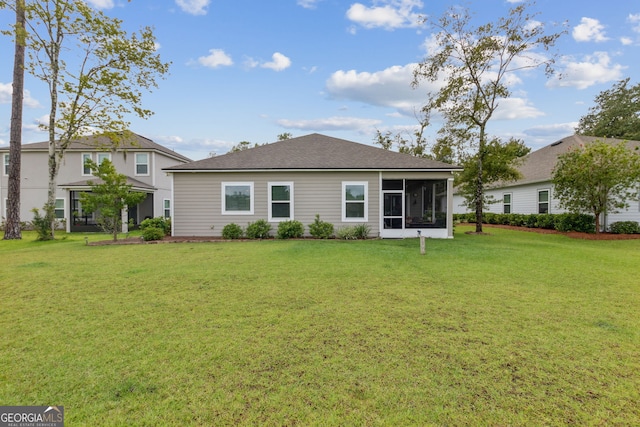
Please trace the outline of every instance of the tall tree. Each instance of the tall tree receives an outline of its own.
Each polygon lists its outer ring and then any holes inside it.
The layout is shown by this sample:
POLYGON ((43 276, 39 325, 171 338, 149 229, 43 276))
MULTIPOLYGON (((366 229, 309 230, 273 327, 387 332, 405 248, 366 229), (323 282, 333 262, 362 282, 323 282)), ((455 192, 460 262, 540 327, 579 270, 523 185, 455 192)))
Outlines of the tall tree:
POLYGON ((438 111, 445 121, 445 128, 463 131, 474 130, 478 140, 468 142, 469 146, 475 149, 476 159, 475 192, 476 232, 482 232, 482 224, 484 193, 483 168, 486 157, 487 127, 501 101, 510 96, 508 84, 509 76, 518 71, 544 66, 547 73, 551 73, 555 57, 539 54, 534 50, 541 49, 548 52, 562 33, 546 34, 544 26, 535 20, 535 16, 526 12, 532 3, 526 2, 510 9, 508 16, 500 18, 495 22, 473 27, 472 16, 467 8, 452 7, 437 21, 431 23, 438 31, 434 36, 438 49, 420 62, 414 71, 413 84, 416 88, 423 79, 432 82, 442 80, 442 87, 437 92, 429 94, 424 109, 426 115, 438 111))
MULTIPOLYGON (((142 28, 138 33, 128 34, 122 27, 122 21, 108 17, 101 12, 94 10, 81 0, 58 0, 44 1, 36 0, 26 4, 28 61, 27 70, 48 86, 50 98, 49 123, 41 125, 48 131, 49 152, 48 159, 49 176, 48 193, 45 212, 54 212, 58 172, 66 150, 75 139, 90 132, 98 132, 110 136, 111 146, 118 146, 128 135, 129 123, 127 116, 133 114, 146 119, 153 113, 141 106, 142 92, 151 90, 157 86, 156 79, 163 76, 168 70, 169 64, 162 62, 156 51, 155 37, 149 27, 142 28)), ((55 217, 50 214, 51 234, 53 238, 55 217)))
POLYGON ((567 152, 559 156, 553 172, 553 178, 555 197, 559 199, 560 207, 576 213, 592 213, 595 217, 595 230, 597 234, 600 230, 600 214, 614 213, 629 206, 629 201, 638 200, 638 182, 640 178, 640 155, 630 149, 623 143, 611 144, 601 140, 597 140, 585 146, 573 147, 567 152))
POLYGON ((580 118, 576 133, 590 136, 615 138, 633 140, 640 140, 640 83, 633 86, 628 85, 631 79, 627 78, 616 83, 611 89, 600 92, 595 99, 596 105, 590 108, 588 114, 580 118))
POLYGON ((102 161, 99 165, 88 159, 87 164, 91 169, 93 174, 97 179, 97 181, 88 181, 92 192, 80 193, 80 200, 84 211, 96 213, 99 226, 106 232, 113 234, 113 239, 115 242, 122 226, 122 211, 129 206, 134 206, 141 202, 145 199, 146 194, 132 190, 132 185, 127 183, 127 176, 123 174, 118 173, 111 161, 107 160, 102 161))
POLYGON ((14 29, 14 52, 11 119, 10 128, 10 140, 8 182, 7 216, 5 225, 4 240, 21 239, 20 210, 20 191, 22 128, 22 119, 24 84, 25 46, 25 7, 24 0, 16 0, 15 5, 16 22, 14 29))

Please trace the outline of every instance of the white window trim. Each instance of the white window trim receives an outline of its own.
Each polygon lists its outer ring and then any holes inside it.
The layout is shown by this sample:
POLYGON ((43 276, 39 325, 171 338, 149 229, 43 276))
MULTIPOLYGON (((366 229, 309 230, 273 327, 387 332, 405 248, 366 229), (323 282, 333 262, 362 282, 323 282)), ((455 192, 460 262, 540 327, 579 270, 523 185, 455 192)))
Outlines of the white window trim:
POLYGON ((150 174, 150 154, 145 152, 146 153, 135 153, 134 156, 135 169, 134 172, 135 172, 135 176, 149 176, 150 174), (143 164, 147 166, 147 173, 142 174, 137 172, 138 170, 137 166, 139 165, 143 165, 143 164), (148 157, 146 163, 138 163, 138 155, 140 154, 144 154, 148 157))
POLYGON ((293 182, 268 182, 268 222, 280 222, 292 220, 294 219, 294 186, 293 182), (290 215, 288 218, 280 217, 274 218, 272 215, 272 186, 289 186, 290 190, 289 195, 290 193, 289 205, 290 203, 290 215))
POLYGON ((254 215, 254 182, 221 182, 221 215, 254 215), (226 192, 225 190, 226 186, 250 186, 250 211, 226 211, 226 192))
MULTIPOLYGON (((342 193, 341 197, 342 201, 342 222, 368 222, 368 181, 342 181, 342 193), (350 185, 360 185, 364 186, 364 201, 361 202, 364 204, 364 218, 347 218, 346 213, 346 187, 350 185)), ((353 203, 357 201, 349 201, 349 203, 353 203)))
POLYGON ((81 153, 81 166, 82 176, 91 176, 91 170, 89 170, 89 173, 86 173, 85 170, 85 156, 88 156, 88 159, 93 160, 93 156, 92 153, 81 153))
POLYGON ((545 202, 540 202, 540 193, 543 192, 547 192, 548 197, 547 198, 547 206, 548 204, 547 210, 547 214, 551 213, 551 190, 548 188, 544 188, 542 189, 538 189, 537 192, 536 206, 536 210, 539 215, 540 211, 540 204, 545 202))
POLYGON ((169 202, 169 215, 168 219, 172 217, 172 206, 171 199, 165 199, 167 198, 163 199, 163 206, 162 211, 164 219, 165 218, 167 218, 166 214, 166 210, 167 210, 166 206, 166 202, 169 202))
POLYGON ((509 207, 510 213, 513 213, 513 193, 503 193, 503 214, 504 212, 504 207, 508 205, 509 207), (511 202, 507 203, 504 201, 504 197, 508 195, 509 196, 511 202))
MULTIPOLYGON (((56 198, 55 200, 57 205, 57 201, 60 200, 62 200, 62 208, 63 214, 62 218, 55 217, 57 218, 55 219, 66 219, 66 199, 64 198, 56 198)), ((59 209, 55 207, 54 212, 55 214, 55 210, 58 210, 59 209)))
POLYGON ((112 161, 112 154, 109 152, 98 152, 96 158, 97 156, 97 162, 98 166, 101 164, 104 159, 105 156, 111 163, 112 161), (103 157, 102 161, 101 158, 101 157, 103 157))
POLYGON ((9 174, 9 170, 10 153, 3 153, 2 164, 2 172, 3 176, 8 176, 9 174))

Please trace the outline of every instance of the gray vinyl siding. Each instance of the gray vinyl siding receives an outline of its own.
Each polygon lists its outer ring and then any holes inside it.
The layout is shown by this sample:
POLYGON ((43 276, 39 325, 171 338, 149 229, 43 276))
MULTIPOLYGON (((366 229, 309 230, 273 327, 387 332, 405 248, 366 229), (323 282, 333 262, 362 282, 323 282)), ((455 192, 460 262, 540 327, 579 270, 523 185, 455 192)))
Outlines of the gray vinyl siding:
MULTIPOLYGON (((337 228, 358 223, 342 223, 342 183, 346 181, 363 181, 368 183, 368 224, 371 228, 371 236, 379 236, 379 174, 375 172, 289 172, 227 173, 200 172, 198 173, 173 173, 174 197, 173 235, 178 236, 221 236, 223 227, 231 222, 245 227, 248 223, 261 219, 268 220, 268 183, 273 182, 293 182, 294 219, 305 224, 305 234, 308 234, 308 225, 314 221, 315 215, 319 214, 322 220, 332 223, 337 228), (252 182, 254 186, 254 215, 222 215, 222 182, 252 182)), ((274 232, 277 228, 277 222, 271 222, 274 232)))

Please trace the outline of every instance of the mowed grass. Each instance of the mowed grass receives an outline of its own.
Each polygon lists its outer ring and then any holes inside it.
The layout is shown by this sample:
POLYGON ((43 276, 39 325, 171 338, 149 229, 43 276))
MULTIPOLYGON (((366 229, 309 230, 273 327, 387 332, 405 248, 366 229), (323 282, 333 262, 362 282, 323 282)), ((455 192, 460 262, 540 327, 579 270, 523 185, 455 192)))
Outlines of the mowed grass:
POLYGON ((76 234, 54 242, 35 243, 30 234, 22 241, 0 241, 0 404, 5 405, 63 405, 68 426, 209 425, 403 425, 640 425, 640 241, 581 241, 562 236, 493 229, 487 237, 463 234, 472 228, 458 226, 454 240, 427 240, 427 255, 420 255, 418 239, 354 241, 266 241, 104 246, 85 246, 84 237, 76 234))

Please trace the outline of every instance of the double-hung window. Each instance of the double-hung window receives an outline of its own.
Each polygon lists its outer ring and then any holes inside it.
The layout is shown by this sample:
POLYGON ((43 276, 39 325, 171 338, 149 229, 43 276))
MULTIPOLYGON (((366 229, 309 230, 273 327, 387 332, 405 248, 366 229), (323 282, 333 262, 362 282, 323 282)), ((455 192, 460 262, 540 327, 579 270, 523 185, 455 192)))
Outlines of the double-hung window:
POLYGON ((91 153, 83 153, 82 156, 82 175, 85 176, 90 176, 92 171, 91 170, 87 162, 92 159, 92 157, 91 153))
POLYGON ((270 222, 278 222, 293 219, 293 183, 289 182, 274 182, 268 184, 268 213, 270 222))
POLYGON ((549 213, 549 191, 550 190, 547 189, 543 190, 539 190, 538 193, 538 213, 541 214, 549 213))
POLYGON ((147 176, 149 175, 149 153, 135 153, 135 165, 136 175, 147 176))
POLYGON ((55 199, 55 208, 54 215, 55 213, 55 218, 60 219, 65 218, 64 199, 58 198, 60 199, 55 199))
POLYGON ((163 199, 163 206, 164 218, 170 218, 171 216, 171 200, 169 199, 163 199))
POLYGON ((3 153, 3 173, 6 177, 7 176, 9 175, 9 161, 10 157, 9 153, 5 153, 4 155, 3 153))
POLYGON ((254 211, 254 186, 253 182, 222 182, 222 215, 252 215, 254 211))
POLYGON ((100 165, 104 160, 108 160, 111 161, 111 153, 98 153, 97 156, 97 164, 100 165))
POLYGON ((504 214, 508 214, 512 213, 512 194, 510 193, 507 193, 503 194, 503 212, 504 214))
POLYGON ((368 182, 342 182, 342 222, 364 222, 368 221, 367 197, 368 191, 368 182))

